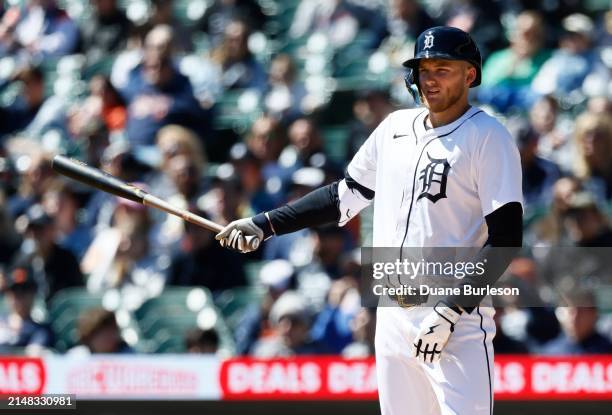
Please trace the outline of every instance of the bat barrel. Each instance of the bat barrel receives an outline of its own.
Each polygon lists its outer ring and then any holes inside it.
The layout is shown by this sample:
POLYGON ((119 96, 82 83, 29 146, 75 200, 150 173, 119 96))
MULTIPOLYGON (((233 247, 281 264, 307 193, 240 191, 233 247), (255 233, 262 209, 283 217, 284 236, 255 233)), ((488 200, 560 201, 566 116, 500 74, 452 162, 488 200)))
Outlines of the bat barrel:
MULTIPOLYGON (((144 204, 177 216, 189 222, 218 233, 223 229, 223 226, 194 214, 185 209, 179 208, 168 203, 158 198, 107 173, 95 168, 89 166, 79 160, 71 159, 61 155, 56 155, 52 161, 52 167, 56 172, 73 179, 111 194, 139 203, 144 204)), ((258 238, 253 236, 246 236, 246 243, 253 249, 257 249, 260 242, 258 238)))
POLYGON ((141 189, 126 183, 107 173, 95 168, 91 167, 80 161, 60 155, 56 155, 52 161, 52 167, 54 171, 80 182, 120 197, 128 199, 135 202, 142 203, 144 198, 147 193, 141 189))

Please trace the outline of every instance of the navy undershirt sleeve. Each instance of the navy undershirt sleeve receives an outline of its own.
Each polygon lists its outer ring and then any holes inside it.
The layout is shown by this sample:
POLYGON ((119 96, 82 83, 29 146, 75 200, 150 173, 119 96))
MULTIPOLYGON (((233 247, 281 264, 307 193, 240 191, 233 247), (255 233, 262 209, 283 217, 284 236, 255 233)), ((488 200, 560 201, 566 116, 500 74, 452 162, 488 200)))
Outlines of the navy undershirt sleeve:
MULTIPOLYGON (((334 223, 338 223, 340 217, 338 189, 339 182, 335 182, 312 191, 304 196, 283 206, 268 212, 269 222, 263 212, 253 217, 253 222, 264 231, 264 240, 273 234, 281 235, 297 231, 301 229, 320 226, 334 223)), ((374 191, 359 184, 346 172, 345 180, 349 188, 355 189, 368 199, 373 199, 374 191)))
MULTIPOLYGON (((483 261, 487 264, 485 274, 481 276, 469 276, 463 279, 459 286, 463 293, 463 285, 469 285, 477 287, 493 286, 505 271, 508 266, 521 247, 523 235, 522 208, 521 204, 517 202, 512 202, 504 205, 485 217, 488 229, 488 238, 484 246, 480 251, 474 262, 479 262, 483 261)), ((461 295, 447 297, 444 301, 458 311, 458 305, 470 314, 485 296, 468 296, 461 295)))

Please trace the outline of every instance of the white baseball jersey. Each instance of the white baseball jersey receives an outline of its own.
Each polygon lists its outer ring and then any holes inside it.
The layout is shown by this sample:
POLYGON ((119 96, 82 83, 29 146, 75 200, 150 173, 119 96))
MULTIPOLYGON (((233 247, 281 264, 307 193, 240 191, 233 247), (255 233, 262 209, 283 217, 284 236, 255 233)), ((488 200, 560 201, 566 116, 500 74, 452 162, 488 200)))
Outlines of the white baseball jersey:
POLYGON ((466 247, 483 246, 487 238, 485 216, 509 202, 522 202, 522 187, 520 157, 513 139, 504 127, 495 119, 476 107, 472 107, 456 121, 438 128, 426 129, 424 122, 429 111, 423 108, 400 110, 392 113, 380 124, 356 154, 348 167, 348 173, 358 183, 375 191, 373 233, 373 247, 449 247, 466 247))
MULTIPOLYGON (((522 185, 520 157, 513 139, 500 123, 480 109, 472 107, 456 121, 438 128, 425 129, 425 120, 429 110, 421 108, 396 111, 387 117, 370 136, 348 166, 348 173, 359 184, 375 191, 374 204, 373 247, 480 247, 486 243, 487 227, 484 217, 509 202, 522 202, 522 185)), ((493 353, 492 342, 495 332, 492 308, 478 307, 471 313, 463 313, 455 327, 439 363, 423 363, 410 354, 409 350, 419 330, 420 323, 432 310, 427 307, 379 307, 377 315, 376 338, 377 375, 382 415, 396 415, 408 413, 416 415, 491 415, 493 407, 493 353)), ((350 194, 341 186, 340 194, 350 194)))

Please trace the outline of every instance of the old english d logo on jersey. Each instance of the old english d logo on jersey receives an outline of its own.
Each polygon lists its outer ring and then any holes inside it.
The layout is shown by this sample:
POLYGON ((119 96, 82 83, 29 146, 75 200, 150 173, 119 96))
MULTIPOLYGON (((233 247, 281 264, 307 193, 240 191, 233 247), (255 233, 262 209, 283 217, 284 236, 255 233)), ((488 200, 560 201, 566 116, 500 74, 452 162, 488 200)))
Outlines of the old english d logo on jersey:
POLYGON ((440 199, 447 197, 446 193, 447 177, 450 170, 450 165, 446 159, 440 159, 432 158, 428 152, 427 155, 430 161, 421 171, 419 175, 419 179, 422 183, 421 192, 417 198, 417 201, 424 197, 435 203, 440 199), (433 191, 438 190, 434 194, 433 191))

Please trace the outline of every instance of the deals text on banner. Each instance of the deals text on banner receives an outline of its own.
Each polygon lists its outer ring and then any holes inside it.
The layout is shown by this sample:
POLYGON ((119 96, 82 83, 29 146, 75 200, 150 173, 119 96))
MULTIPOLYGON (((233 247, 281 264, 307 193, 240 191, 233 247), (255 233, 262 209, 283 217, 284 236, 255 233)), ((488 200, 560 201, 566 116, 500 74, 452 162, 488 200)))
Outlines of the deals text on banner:
MULTIPOLYGON (((263 400, 267 399, 308 400, 377 399, 375 359, 346 360, 338 357, 299 357, 291 359, 260 360, 252 359, 236 359, 224 361, 221 366, 220 381, 222 399, 246 399, 263 400)), ((612 400, 612 356, 540 357, 530 357, 505 355, 495 357, 495 399, 500 400, 583 400, 587 399, 612 400)))

